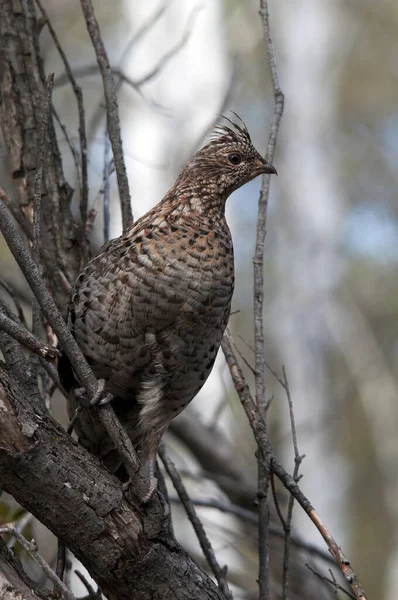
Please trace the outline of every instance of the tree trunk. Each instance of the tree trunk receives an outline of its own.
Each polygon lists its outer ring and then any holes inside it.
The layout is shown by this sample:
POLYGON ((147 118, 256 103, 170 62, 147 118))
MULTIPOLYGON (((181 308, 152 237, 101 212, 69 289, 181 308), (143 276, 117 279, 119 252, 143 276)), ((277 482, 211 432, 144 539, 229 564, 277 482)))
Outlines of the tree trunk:
POLYGON ((0 485, 65 543, 95 579, 109 600, 147 600, 155 598, 192 599, 222 599, 222 594, 206 574, 200 569, 175 540, 171 532, 169 510, 161 495, 157 495, 146 508, 134 503, 133 489, 124 490, 122 483, 103 468, 100 463, 63 431, 47 412, 33 408, 27 391, 12 376, 6 367, 0 365, 0 485))

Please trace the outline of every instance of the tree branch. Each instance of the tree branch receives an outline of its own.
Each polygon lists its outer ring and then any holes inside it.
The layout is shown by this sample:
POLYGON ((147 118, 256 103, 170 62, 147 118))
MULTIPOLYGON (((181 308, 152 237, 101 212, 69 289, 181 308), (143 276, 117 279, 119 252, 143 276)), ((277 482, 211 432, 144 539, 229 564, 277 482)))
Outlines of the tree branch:
POLYGON ((60 354, 58 350, 46 344, 41 340, 35 336, 22 326, 17 323, 0 311, 0 329, 4 331, 23 345, 39 356, 47 360, 55 360, 60 354))
POLYGON ((41 567, 46 575, 61 592, 66 600, 76 600, 74 596, 63 583, 37 550, 36 544, 33 540, 30 542, 19 532, 17 528, 9 524, 0 527, 0 534, 9 534, 17 538, 20 543, 23 547, 34 559, 41 567))
POLYGON ((91 455, 68 435, 62 429, 42 407, 33 407, 30 396, 22 385, 15 380, 7 368, 0 364, 0 392, 2 416, 0 420, 0 478, 3 489, 13 495, 16 500, 34 515, 60 539, 84 565, 101 587, 108 600, 128 600, 139 595, 140 600, 150 600, 158 595, 184 600, 188 597, 194 600, 224 600, 221 592, 178 544, 171 533, 162 498, 156 493, 147 508, 136 504, 133 495, 91 455))
POLYGON ((216 558, 212 545, 198 516, 181 478, 174 464, 168 456, 162 444, 159 450, 159 455, 170 478, 177 492, 181 502, 194 529, 205 557, 213 573, 224 596, 228 600, 232 600, 232 595, 226 579, 227 567, 221 568, 216 558))
POLYGON ((118 106, 114 82, 108 58, 101 35, 98 23, 95 16, 91 0, 81 0, 81 5, 88 29, 95 51, 103 82, 106 105, 109 137, 111 142, 113 153, 118 184, 122 212, 123 230, 125 230, 133 221, 130 192, 123 153, 118 110, 118 106))
POLYGON ((88 194, 89 196, 88 183, 87 152, 88 151, 85 118, 82 89, 77 83, 71 68, 67 57, 60 43, 47 13, 42 5, 40 0, 35 0, 45 21, 51 36, 63 62, 67 76, 69 80, 76 98, 78 111, 79 127, 80 150, 81 170, 81 194, 80 207, 82 223, 82 230, 81 243, 84 256, 84 262, 86 262, 88 257, 88 246, 85 234, 87 224, 88 210, 88 194))
MULTIPOLYGON (((258 214, 255 253, 253 258, 254 280, 254 327, 255 349, 255 395, 258 414, 266 427, 266 420, 267 404, 265 396, 264 371, 264 334, 263 311, 264 275, 264 244, 266 232, 268 202, 270 187, 270 175, 263 175, 261 192, 258 204, 258 214)), ((269 600, 270 596, 269 583, 269 560, 268 541, 269 509, 267 500, 271 467, 269 453, 262 456, 258 455, 259 546, 259 580, 260 600, 269 600)), ((273 89, 275 105, 274 114, 269 135, 266 159, 272 163, 281 119, 284 105, 284 98, 280 88, 274 50, 271 36, 267 0, 260 0, 260 14, 262 19, 266 43, 266 48, 273 89)))
POLYGON ((263 456, 267 455, 272 465, 272 470, 277 476, 285 487, 308 515, 314 523, 321 534, 346 579, 351 586, 358 600, 368 600, 351 566, 327 528, 323 523, 311 504, 299 487, 296 481, 291 477, 280 463, 274 453, 266 432, 263 421, 259 418, 254 401, 233 350, 231 334, 227 330, 223 337, 222 348, 238 395, 247 416, 257 444, 259 453, 263 456))

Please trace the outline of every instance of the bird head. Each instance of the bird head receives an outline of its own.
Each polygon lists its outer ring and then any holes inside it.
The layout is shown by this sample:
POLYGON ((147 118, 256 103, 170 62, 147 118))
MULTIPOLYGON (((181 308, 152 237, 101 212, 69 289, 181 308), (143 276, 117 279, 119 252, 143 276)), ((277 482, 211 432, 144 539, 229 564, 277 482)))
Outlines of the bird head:
POLYGON ((261 174, 277 174, 276 169, 260 155, 253 145, 248 131, 244 123, 240 119, 240 124, 235 123, 226 117, 223 117, 229 124, 216 126, 211 136, 209 143, 195 154, 180 176, 180 181, 190 185, 204 197, 209 196, 213 197, 217 196, 225 202, 229 195, 237 189, 261 174))

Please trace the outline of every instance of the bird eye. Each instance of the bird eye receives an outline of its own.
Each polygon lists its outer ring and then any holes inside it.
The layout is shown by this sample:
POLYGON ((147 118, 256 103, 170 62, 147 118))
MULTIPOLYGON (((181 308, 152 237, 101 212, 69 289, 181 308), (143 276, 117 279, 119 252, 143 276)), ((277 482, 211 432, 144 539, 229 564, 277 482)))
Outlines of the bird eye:
POLYGON ((238 153, 232 153, 228 155, 228 161, 234 165, 237 165, 241 163, 242 159, 241 155, 238 153))

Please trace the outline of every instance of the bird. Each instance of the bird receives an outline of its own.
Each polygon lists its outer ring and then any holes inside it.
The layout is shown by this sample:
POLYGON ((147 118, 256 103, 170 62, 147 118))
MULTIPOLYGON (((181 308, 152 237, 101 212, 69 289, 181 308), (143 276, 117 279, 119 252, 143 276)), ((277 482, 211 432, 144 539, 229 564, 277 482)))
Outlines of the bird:
MULTIPOLYGON (((157 449, 170 421, 180 413, 199 392, 212 370, 229 318, 234 287, 234 258, 232 238, 225 216, 226 201, 232 192, 261 174, 276 174, 276 169, 255 149, 245 123, 235 114, 239 122, 224 117, 225 123, 215 127, 207 144, 191 158, 171 188, 157 205, 126 229, 121 236, 106 243, 88 263, 78 277, 72 289, 67 318, 68 326, 97 378, 104 381, 106 391, 112 395, 112 406, 140 456, 150 481, 154 481, 157 449)), ((83 408, 74 426, 81 444, 102 460, 106 467, 115 474, 123 465, 105 430, 90 408, 83 408)), ((78 406, 74 390, 79 386, 67 357, 63 354, 59 367, 61 381, 69 393, 68 411, 71 418, 78 406)))

